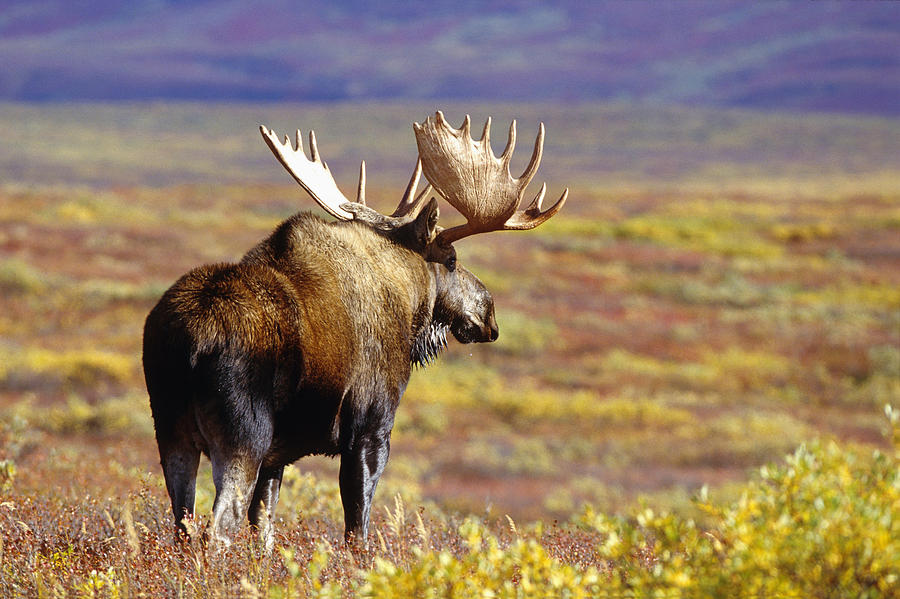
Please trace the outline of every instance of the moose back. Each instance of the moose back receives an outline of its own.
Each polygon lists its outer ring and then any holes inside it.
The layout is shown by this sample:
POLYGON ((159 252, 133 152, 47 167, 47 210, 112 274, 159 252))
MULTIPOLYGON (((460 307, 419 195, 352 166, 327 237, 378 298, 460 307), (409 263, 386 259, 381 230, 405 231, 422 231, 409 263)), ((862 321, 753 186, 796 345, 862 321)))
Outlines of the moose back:
POLYGON ((177 527, 186 532, 184 518, 193 515, 197 469, 201 452, 210 458, 216 492, 211 525, 214 539, 226 544, 246 518, 257 528, 267 549, 274 544, 272 521, 284 467, 307 454, 340 455, 340 486, 347 540, 366 545, 370 510, 375 488, 388 459, 394 416, 414 364, 426 364, 437 357, 449 332, 461 343, 496 341, 498 334, 492 296, 480 281, 457 262, 453 242, 469 235, 495 230, 533 228, 560 210, 567 196, 567 190, 552 208, 541 211, 544 187, 526 211, 517 211, 521 196, 539 164, 543 138, 542 124, 531 163, 521 178, 511 178, 508 167, 515 139, 515 121, 510 128, 510 141, 499 160, 489 148, 489 119, 480 142, 471 140, 468 116, 460 130, 449 127, 440 112, 414 127, 420 158, 397 210, 387 217, 365 205, 365 168, 362 164, 356 203, 339 192, 310 132, 310 160, 303 152, 299 130, 295 148, 262 126, 263 138, 289 172, 337 222, 328 222, 304 212, 287 219, 237 263, 202 266, 182 276, 165 294, 149 314, 144 327, 143 364, 163 471, 177 527), (434 189, 467 218, 466 224, 444 230, 438 226, 438 203, 428 193, 434 189), (422 172, 430 184, 415 194, 422 172))

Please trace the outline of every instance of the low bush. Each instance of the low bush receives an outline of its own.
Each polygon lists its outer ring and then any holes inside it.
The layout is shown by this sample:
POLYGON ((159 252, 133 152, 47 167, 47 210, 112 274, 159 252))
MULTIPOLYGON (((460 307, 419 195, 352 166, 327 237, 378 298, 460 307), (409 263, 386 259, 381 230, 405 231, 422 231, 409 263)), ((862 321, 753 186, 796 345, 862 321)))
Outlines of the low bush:
POLYGON ((893 451, 864 450, 821 440, 799 448, 780 465, 762 467, 756 479, 747 485, 739 501, 725 507, 714 506, 702 492, 698 502, 713 518, 714 525, 706 531, 692 521, 646 509, 633 519, 612 518, 586 510, 579 521, 606 536, 598 551, 618 567, 607 589, 619 593, 638 591, 645 593, 679 589, 687 596, 880 597, 893 597, 900 593, 900 455, 897 414, 889 409, 895 442, 893 451), (647 554, 654 556, 647 567, 647 554))

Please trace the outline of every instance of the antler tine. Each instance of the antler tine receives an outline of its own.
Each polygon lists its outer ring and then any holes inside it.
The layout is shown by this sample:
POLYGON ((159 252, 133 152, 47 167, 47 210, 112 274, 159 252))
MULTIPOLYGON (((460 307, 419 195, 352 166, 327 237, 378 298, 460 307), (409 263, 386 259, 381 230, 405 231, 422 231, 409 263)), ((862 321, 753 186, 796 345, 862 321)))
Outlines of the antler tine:
POLYGON ((422 173, 422 160, 417 158, 417 161, 413 173, 401 199, 401 204, 405 204, 409 202, 410 199, 416 190, 422 173))
MULTIPOLYGON (((546 182, 543 182, 538 194, 534 198, 529 206, 524 212, 528 214, 540 213, 543 199, 544 199, 546 191, 546 182)), ((567 188, 565 193, 567 194, 567 188)))
POLYGON ((365 194, 366 177, 366 173, 365 160, 361 161, 359 180, 356 202, 364 206, 366 205, 365 194))
POLYGON ((426 181, 426 185, 415 197, 413 201, 400 202, 408 205, 402 208, 398 206, 398 208, 392 216, 404 216, 409 215, 413 218, 417 216, 419 212, 425 204, 428 196, 434 189, 431 184, 426 181))
POLYGON ((567 199, 569 191, 567 187, 555 204, 545 211, 541 212, 541 206, 546 190, 546 183, 544 183, 537 195, 526 210, 517 212, 504 224, 503 230, 527 230, 532 229, 544 223, 561 210, 567 199))
MULTIPOLYGON (((317 146, 315 134, 313 130, 309 130, 309 142, 310 148, 311 158, 313 162, 321 162, 317 146)), ((300 145, 298 140, 298 150, 300 150, 300 145)))
POLYGON ((490 151, 490 129, 492 121, 491 117, 488 116, 484 125, 482 135, 480 142, 485 147, 486 151, 490 151))
POLYGON ((264 140, 279 161, 291 175, 323 209, 336 218, 343 220, 350 220, 354 218, 354 214, 341 208, 342 204, 349 202, 337 186, 326 164, 322 161, 318 151, 315 135, 313 131, 309 131, 309 139, 311 159, 306 157, 302 145, 302 135, 298 128, 296 135, 296 149, 286 135, 283 144, 273 131, 264 126, 260 126, 260 131, 264 140))
POLYGON ((392 215, 394 217, 400 217, 405 216, 411 213, 417 213, 421 206, 423 199, 423 193, 414 197, 422 172, 422 162, 420 157, 417 162, 412 175, 398 206, 392 215))
POLYGON ((470 115, 466 114, 464 121, 460 129, 460 132, 462 136, 467 139, 471 138, 471 122, 470 115))
POLYGON ((508 171, 508 166, 515 148, 516 140, 516 120, 513 119, 510 125, 507 144, 500 157, 501 162, 507 165, 507 173, 508 171))
POLYGON ((425 197, 431 193, 434 189, 429 182, 422 191, 416 197, 415 201, 417 205, 424 202, 425 197))
POLYGON ((525 170, 517 180, 518 186, 522 191, 529 184, 536 172, 540 164, 542 157, 545 128, 543 122, 540 122, 539 131, 535 141, 535 145, 531 159, 525 170))

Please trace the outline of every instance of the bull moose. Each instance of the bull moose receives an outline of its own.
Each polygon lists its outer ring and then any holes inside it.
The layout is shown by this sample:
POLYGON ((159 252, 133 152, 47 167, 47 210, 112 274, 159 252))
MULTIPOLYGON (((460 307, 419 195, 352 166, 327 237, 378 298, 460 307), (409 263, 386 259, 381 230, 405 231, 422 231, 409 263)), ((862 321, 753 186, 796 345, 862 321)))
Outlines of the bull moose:
POLYGON ((361 166, 356 203, 346 200, 319 154, 314 133, 309 134, 310 159, 306 157, 298 129, 295 149, 286 136, 283 144, 269 128, 260 127, 263 139, 289 173, 336 222, 327 222, 306 212, 288 218, 237 263, 206 265, 189 272, 168 289, 146 319, 143 341, 143 364, 163 472, 177 527, 186 533, 183 518, 193 515, 197 469, 201 452, 210 458, 216 491, 211 525, 213 538, 225 543, 247 517, 268 549, 273 546, 273 515, 285 466, 306 455, 341 456, 339 478, 347 541, 365 545, 373 495, 388 458, 395 412, 414 365, 430 363, 446 344, 447 330, 461 343, 490 342, 499 337, 492 296, 479 279, 457 263, 453 242, 480 232, 533 229, 561 210, 569 189, 548 210, 541 209, 546 183, 525 211, 517 208, 540 163, 545 129, 540 126, 531 160, 521 177, 513 179, 508 170, 515 143, 515 120, 511 123, 507 146, 498 160, 489 143, 490 117, 479 142, 472 140, 468 115, 458 131, 439 112, 413 127, 420 157, 397 209, 388 217, 365 204, 365 162, 361 166), (463 214, 467 223, 446 229, 438 227, 438 206, 432 189, 463 214), (429 183, 421 193, 415 193, 422 173, 429 183))

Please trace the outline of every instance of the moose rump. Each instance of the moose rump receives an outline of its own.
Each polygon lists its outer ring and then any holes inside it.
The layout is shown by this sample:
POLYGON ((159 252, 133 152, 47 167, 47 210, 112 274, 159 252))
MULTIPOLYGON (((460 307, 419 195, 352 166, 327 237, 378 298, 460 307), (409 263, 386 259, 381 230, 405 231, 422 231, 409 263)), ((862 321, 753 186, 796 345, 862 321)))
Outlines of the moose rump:
MULTIPOLYGON (((213 530, 232 530, 249 515, 250 521, 264 529, 264 505, 276 498, 282 468, 264 463, 275 435, 275 416, 281 406, 288 404, 289 389, 296 389, 303 372, 302 355, 295 350, 301 338, 298 298, 284 276, 266 267, 237 264, 200 267, 185 275, 170 288, 146 319, 144 338, 144 367, 162 466, 177 522, 193 513, 196 477, 200 453, 207 454, 212 464, 216 495, 213 517, 213 530)), ((327 405, 310 406, 320 412, 327 412, 327 405)))

